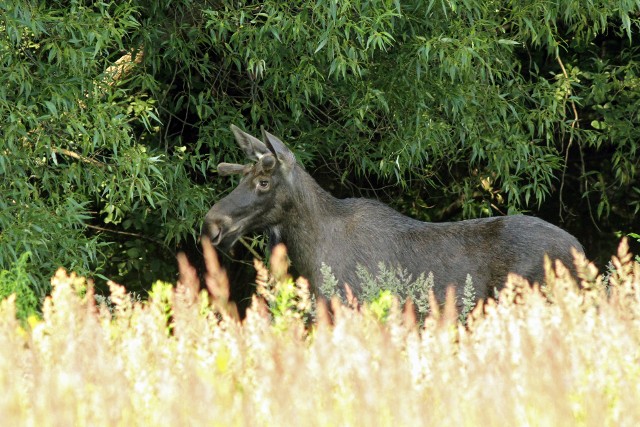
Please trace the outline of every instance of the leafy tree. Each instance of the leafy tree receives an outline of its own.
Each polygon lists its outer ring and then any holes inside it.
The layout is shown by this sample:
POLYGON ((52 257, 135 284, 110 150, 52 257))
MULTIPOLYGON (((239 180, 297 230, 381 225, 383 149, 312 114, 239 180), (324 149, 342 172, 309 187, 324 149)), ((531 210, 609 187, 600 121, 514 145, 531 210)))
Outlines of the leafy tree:
MULTIPOLYGON (((359 0, 275 1, 181 0, 97 2, 8 0, 0 5, 0 268, 7 269, 25 252, 31 252, 30 277, 42 296, 46 279, 59 265, 92 275, 143 284, 172 276, 175 250, 194 246, 201 219, 209 206, 227 190, 229 181, 216 179, 217 162, 241 160, 228 128, 232 122, 254 132, 262 124, 291 144, 298 157, 324 185, 338 195, 375 195, 413 217, 435 221, 527 211, 540 213, 577 231, 597 225, 603 230, 638 231, 640 116, 640 1, 517 1, 359 0)), ((595 234, 579 236, 595 254, 602 238, 595 234)))

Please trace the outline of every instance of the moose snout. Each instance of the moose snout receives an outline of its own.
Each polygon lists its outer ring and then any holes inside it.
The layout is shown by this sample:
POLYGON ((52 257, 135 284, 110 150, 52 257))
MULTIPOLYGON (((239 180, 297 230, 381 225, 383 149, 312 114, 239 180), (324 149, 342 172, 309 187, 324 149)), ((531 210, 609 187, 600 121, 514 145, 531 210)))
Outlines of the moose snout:
POLYGON ((216 245, 220 242, 222 235, 222 221, 216 219, 212 219, 206 218, 202 227, 200 234, 209 238, 214 245, 216 245))
POLYGON ((214 245, 218 243, 222 230, 221 225, 215 222, 210 222, 206 221, 202 226, 201 235, 209 238, 214 245))
POLYGON ((225 215, 221 215, 215 211, 212 211, 207 214, 204 221, 200 235, 208 237, 211 242, 214 246, 220 245, 227 234, 228 235, 230 218, 225 215))

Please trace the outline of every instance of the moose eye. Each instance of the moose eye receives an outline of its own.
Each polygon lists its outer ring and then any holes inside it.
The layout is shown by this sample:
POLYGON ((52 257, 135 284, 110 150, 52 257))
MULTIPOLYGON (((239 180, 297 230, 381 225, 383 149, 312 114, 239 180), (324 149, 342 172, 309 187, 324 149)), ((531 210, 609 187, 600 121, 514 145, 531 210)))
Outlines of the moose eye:
POLYGON ((258 181, 258 188, 262 190, 264 190, 268 189, 270 185, 270 181, 265 179, 262 179, 258 181))

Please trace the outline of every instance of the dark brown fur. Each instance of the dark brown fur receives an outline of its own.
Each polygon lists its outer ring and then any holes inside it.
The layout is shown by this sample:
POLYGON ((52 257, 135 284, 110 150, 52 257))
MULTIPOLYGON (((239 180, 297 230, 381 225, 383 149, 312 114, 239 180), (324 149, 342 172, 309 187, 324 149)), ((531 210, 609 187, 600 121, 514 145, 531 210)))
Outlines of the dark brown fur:
POLYGON ((576 238, 559 228, 538 218, 521 215, 487 218, 445 223, 426 223, 405 216, 377 201, 359 198, 337 199, 325 191, 297 164, 293 155, 279 139, 263 131, 264 143, 232 126, 237 141, 249 158, 255 161, 253 167, 235 169, 244 171, 244 176, 237 188, 213 206, 206 215, 203 231, 219 247, 231 247, 239 237, 253 230, 270 230, 272 244, 282 242, 286 244, 293 264, 299 273, 309 279, 312 286, 319 286, 322 280, 320 269, 323 263, 330 266, 339 283, 348 283, 357 295, 359 291, 359 281, 355 271, 358 264, 375 272, 380 262, 392 267, 403 267, 416 278, 422 273, 433 272, 436 297, 442 301, 447 285, 455 286, 459 295, 469 273, 472 278, 478 299, 494 295, 494 288, 502 288, 509 271, 519 274, 531 281, 542 282, 544 277, 543 260, 545 254, 572 267, 571 247, 584 251, 576 238))

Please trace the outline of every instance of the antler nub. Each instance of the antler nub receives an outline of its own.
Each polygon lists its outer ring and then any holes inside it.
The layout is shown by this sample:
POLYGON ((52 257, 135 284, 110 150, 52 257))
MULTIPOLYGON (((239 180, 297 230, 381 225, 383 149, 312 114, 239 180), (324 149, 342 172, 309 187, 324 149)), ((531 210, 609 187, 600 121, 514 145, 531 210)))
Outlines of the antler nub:
POLYGON ((252 166, 248 165, 244 165, 227 163, 222 163, 218 164, 217 169, 219 176, 226 176, 234 174, 243 174, 252 166))
POLYGON ((259 173, 266 172, 271 172, 274 168, 276 164, 276 159, 274 155, 269 153, 262 156, 256 164, 257 169, 259 173))

